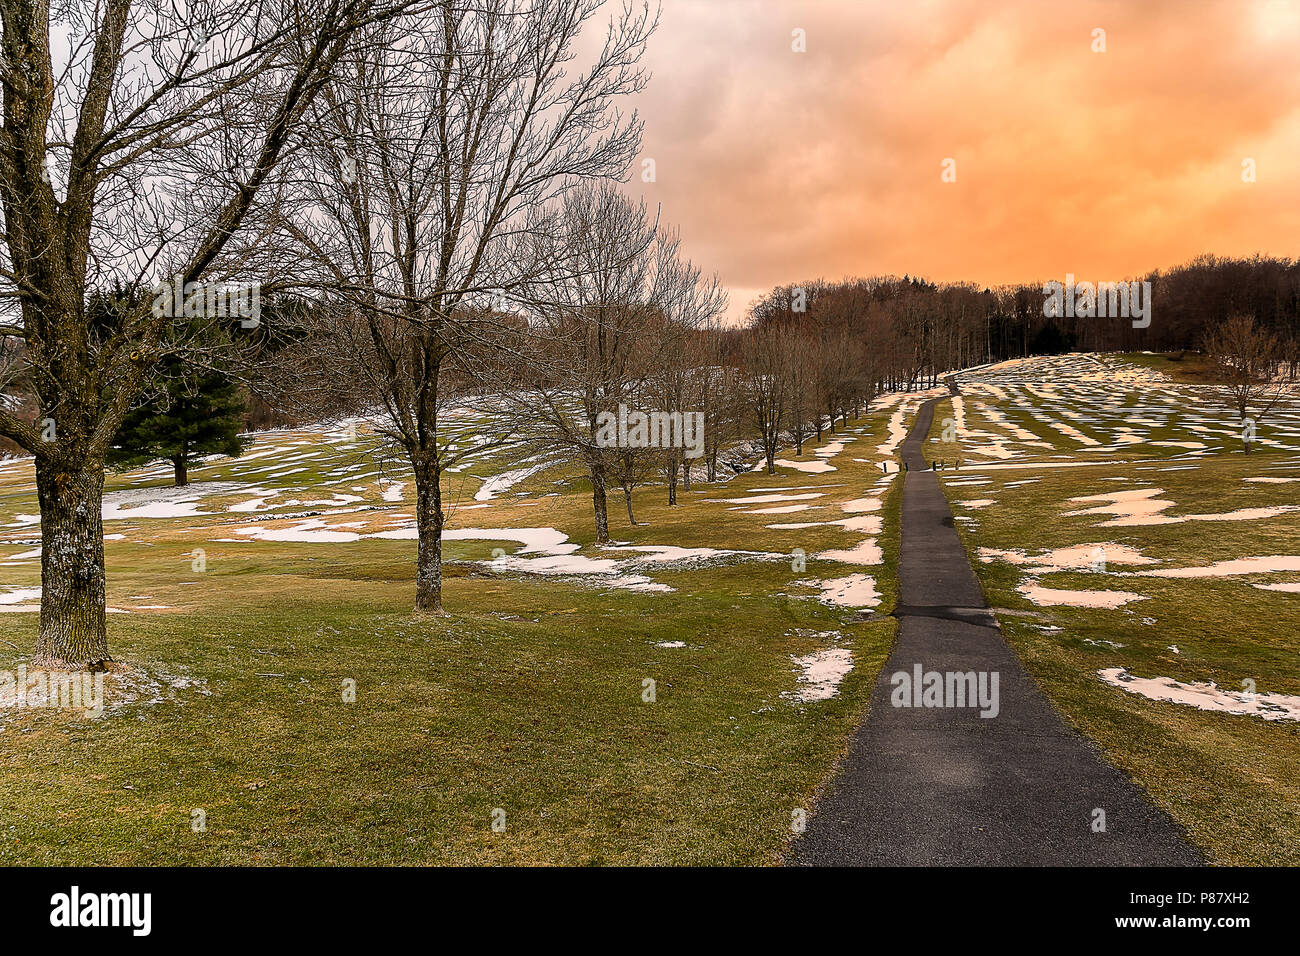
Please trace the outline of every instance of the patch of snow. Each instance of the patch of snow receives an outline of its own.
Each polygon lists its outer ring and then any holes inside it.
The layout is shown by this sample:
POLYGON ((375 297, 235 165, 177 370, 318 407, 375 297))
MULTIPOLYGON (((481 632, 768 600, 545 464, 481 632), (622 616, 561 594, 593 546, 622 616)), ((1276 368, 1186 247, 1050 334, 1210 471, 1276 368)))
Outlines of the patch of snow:
POLYGON ((309 519, 287 528, 269 528, 262 526, 255 526, 233 529, 233 533, 243 535, 256 540, 279 542, 324 543, 355 542, 362 536, 354 531, 331 530, 321 519, 309 519))
POLYGON ((1228 691, 1218 688, 1214 682, 1185 683, 1167 677, 1141 678, 1133 676, 1125 668, 1111 668, 1098 671, 1098 676, 1106 683, 1151 700, 1168 702, 1194 707, 1200 710, 1258 717, 1267 721, 1285 721, 1300 720, 1300 696, 1294 696, 1228 691))
POLYGON ((823 460, 802 462, 784 459, 775 459, 773 463, 777 466, 791 468, 804 473, 817 474, 838 471, 836 467, 823 460))
POLYGON ((1300 571, 1300 556, 1275 555, 1273 556, 1256 556, 1216 562, 1208 566, 1198 567, 1167 568, 1131 573, 1141 575, 1175 578, 1223 577, 1249 574, 1300 571))
POLYGON ((197 502, 205 497, 245 490, 246 485, 239 482, 226 481, 222 482, 202 482, 178 487, 137 489, 113 491, 103 495, 102 520, 111 520, 191 517, 211 514, 197 509, 197 502))
POLYGON ((1100 514, 1113 514, 1118 517, 1102 522, 1098 526, 1140 526, 1182 523, 1192 521, 1239 521, 1264 519, 1300 510, 1300 505, 1281 505, 1238 509, 1234 511, 1208 514, 1168 515, 1163 513, 1175 502, 1154 498, 1164 489, 1148 488, 1071 498, 1071 503, 1106 502, 1095 507, 1064 513, 1068 516, 1100 514))
POLYGON ((824 497, 824 493, 805 493, 803 494, 764 494, 735 498, 713 499, 704 499, 710 502, 737 504, 757 504, 784 501, 793 501, 814 499, 824 497))
POLYGON ((23 603, 31 599, 40 599, 43 590, 39 586, 32 588, 22 588, 12 589, 0 595, 0 605, 11 605, 23 603))
POLYGON ((1042 606, 1063 606, 1093 608, 1115 609, 1133 601, 1146 600, 1145 596, 1128 592, 1097 590, 1067 590, 1046 588, 1033 581, 1028 581, 1020 585, 1017 590, 1035 604, 1042 606))
POLYGON ((498 495, 508 490, 514 485, 549 466, 551 462, 544 462, 539 464, 511 470, 484 480, 481 486, 474 496, 475 501, 483 502, 492 500, 498 495))
POLYGON ((883 560, 883 553, 875 538, 867 538, 852 549, 844 550, 829 550, 817 554, 815 558, 853 564, 868 565, 880 564, 883 560))
POLYGON ((881 594, 876 590, 874 578, 866 574, 854 574, 843 577, 816 582, 822 592, 819 599, 822 603, 834 606, 857 608, 871 608, 877 606, 881 599, 881 594))
POLYGON ((869 534, 881 534, 883 519, 879 514, 861 514, 853 517, 826 522, 827 524, 839 526, 847 530, 861 532, 869 534))
POLYGON ((797 678, 797 689, 791 692, 784 692, 782 696, 800 703, 804 703, 830 699, 837 694, 839 685, 853 668, 853 653, 847 648, 833 647, 801 657, 792 656, 792 661, 802 671, 797 678))
POLYGON ((881 508, 881 499, 877 497, 865 497, 844 502, 841 506, 842 510, 847 513, 857 513, 877 511, 881 508))
POLYGON ((976 551, 982 563, 990 563, 995 560, 1002 560, 1015 565, 1029 567, 1038 573, 1062 570, 1087 570, 1103 563, 1134 566, 1159 563, 1159 559, 1148 557, 1130 546, 1107 542, 1077 545, 1044 552, 1034 555, 1015 549, 1007 550, 982 547, 976 551))

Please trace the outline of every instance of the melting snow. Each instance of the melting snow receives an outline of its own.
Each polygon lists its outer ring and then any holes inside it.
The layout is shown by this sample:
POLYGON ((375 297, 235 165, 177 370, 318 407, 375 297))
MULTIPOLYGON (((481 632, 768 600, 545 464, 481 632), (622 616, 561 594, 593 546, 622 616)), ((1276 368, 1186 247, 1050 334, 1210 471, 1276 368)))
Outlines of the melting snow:
POLYGON ((752 504, 769 503, 783 501, 793 501, 813 499, 823 497, 825 493, 806 493, 797 495, 785 494, 763 494, 737 498, 715 499, 704 499, 711 502, 738 504, 752 504))
POLYGON ((826 580, 817 583, 822 592, 819 601, 829 605, 856 608, 870 608, 879 605, 881 594, 876 590, 874 578, 866 574, 853 574, 844 577, 826 580))
POLYGON ((1149 678, 1134 677, 1123 668, 1111 668, 1098 671, 1098 676, 1105 682, 1128 692, 1158 701, 1171 702, 1194 707, 1201 710, 1259 717, 1267 721, 1300 720, 1300 696, 1292 696, 1228 691, 1218 688, 1214 682, 1185 683, 1167 677, 1149 678))
POLYGON ((508 471, 496 476, 486 479, 474 496, 475 500, 480 502, 493 500, 496 496, 508 490, 514 485, 549 466, 550 462, 542 463, 508 471))
POLYGON ((820 559, 863 565, 874 565, 883 562, 883 555, 881 549, 877 544, 875 538, 869 538, 859 543, 855 548, 848 550, 830 550, 819 553, 815 556, 820 559))
POLYGON ((848 648, 833 647, 801 657, 792 656, 792 660, 802 672, 797 679, 798 688, 791 692, 784 692, 782 696, 800 703, 830 699, 837 694, 839 685, 853 668, 853 654, 848 648))
POLYGON ((245 490, 247 486, 239 482, 206 482, 177 487, 122 490, 110 492, 104 495, 102 509, 102 520, 190 517, 205 515, 211 513, 197 510, 197 503, 201 498, 245 490))
POLYGON ((791 468, 804 473, 817 474, 837 471, 836 467, 823 460, 802 462, 783 459, 775 459, 773 463, 777 466, 791 468))
POLYGON ((841 507, 844 512, 851 513, 856 513, 878 511, 881 507, 881 499, 877 497, 865 497, 844 502, 841 507))
POLYGON ((1017 590, 1034 603, 1041 606, 1063 606, 1114 609, 1134 601, 1145 600, 1145 596, 1128 592, 1099 590, 1067 590, 1046 588, 1030 580, 1020 585, 1017 590))

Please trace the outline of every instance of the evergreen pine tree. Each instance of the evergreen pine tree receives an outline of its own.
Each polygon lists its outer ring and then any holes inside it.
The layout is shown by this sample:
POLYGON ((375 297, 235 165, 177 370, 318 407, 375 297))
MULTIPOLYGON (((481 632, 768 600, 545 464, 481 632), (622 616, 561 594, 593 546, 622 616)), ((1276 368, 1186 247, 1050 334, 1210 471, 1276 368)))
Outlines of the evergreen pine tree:
POLYGON ((215 454, 237 457, 245 447, 240 435, 244 402, 235 384, 218 371, 187 369, 179 359, 168 357, 161 365, 159 379, 144 401, 129 413, 118 432, 108 458, 111 464, 129 468, 161 457, 173 462, 176 486, 188 484, 188 470, 199 455, 215 454))

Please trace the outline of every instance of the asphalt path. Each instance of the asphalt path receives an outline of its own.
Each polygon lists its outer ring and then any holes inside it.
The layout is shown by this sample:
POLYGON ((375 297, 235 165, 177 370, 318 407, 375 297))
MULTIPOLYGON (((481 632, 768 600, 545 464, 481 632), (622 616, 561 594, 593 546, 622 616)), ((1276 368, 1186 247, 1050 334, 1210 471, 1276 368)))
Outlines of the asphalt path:
POLYGON ((1104 760, 1095 745, 1070 728, 1034 684, 1007 643, 987 604, 957 533, 936 473, 927 469, 921 446, 931 426, 935 401, 924 403, 902 449, 906 471, 901 522, 899 629, 896 644, 874 688, 868 717, 854 732, 847 755, 790 852, 789 864, 804 865, 1193 865, 1203 862, 1176 824, 1127 778, 1104 760), (943 706, 925 706, 927 698, 893 680, 896 673, 917 674, 926 672, 947 673, 984 676, 985 706, 968 699, 963 707, 957 690, 970 684, 954 679, 943 706), (993 674, 997 675, 996 715, 991 705, 993 674), (894 706, 904 698, 913 706, 894 706))

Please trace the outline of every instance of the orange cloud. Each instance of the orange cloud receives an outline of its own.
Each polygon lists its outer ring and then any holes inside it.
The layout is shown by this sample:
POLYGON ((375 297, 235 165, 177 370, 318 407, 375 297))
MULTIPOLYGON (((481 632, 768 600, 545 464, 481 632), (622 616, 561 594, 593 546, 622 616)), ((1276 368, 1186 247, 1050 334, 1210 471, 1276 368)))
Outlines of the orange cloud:
POLYGON ((643 156, 655 159, 655 182, 642 182, 639 164, 628 188, 663 206, 665 220, 680 225, 688 254, 732 288, 732 318, 740 318, 753 295, 779 283, 820 276, 903 272, 987 284, 1076 276, 1112 280, 1185 261, 1198 253, 1300 255, 1300 70, 1300 0, 1057 3, 962 0, 898 4, 857 0, 665 0, 662 22, 646 57, 654 79, 636 102, 647 125, 643 156), (941 181, 943 159, 956 160, 956 182, 941 181), (806 31, 806 53, 791 50, 795 29, 806 31), (1245 159, 1255 161, 1256 182, 1241 180, 1245 159), (1105 52, 1094 52, 1096 29, 1105 30, 1105 52))

